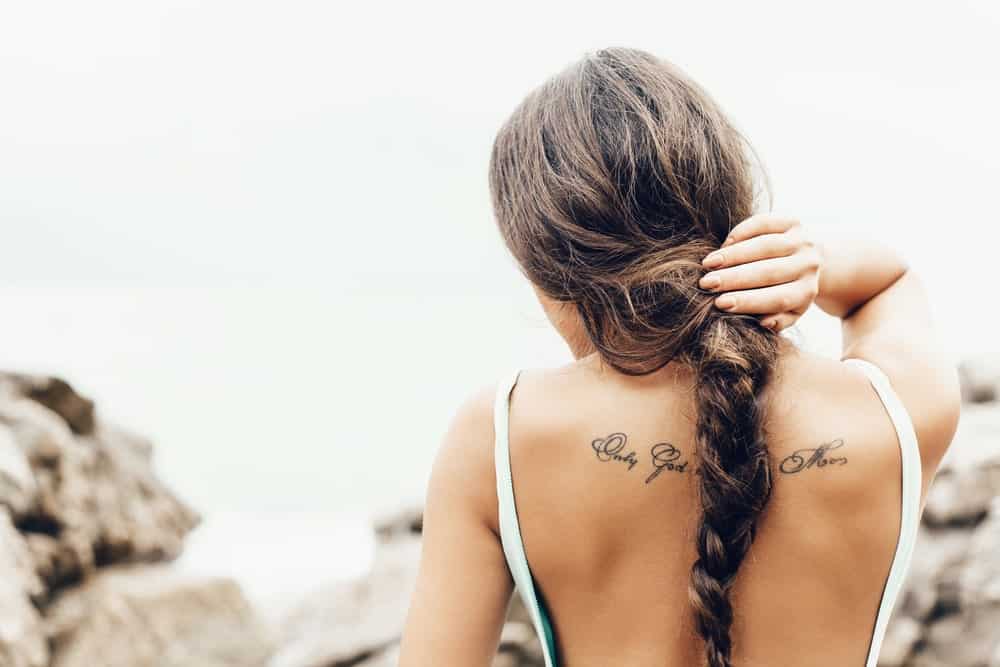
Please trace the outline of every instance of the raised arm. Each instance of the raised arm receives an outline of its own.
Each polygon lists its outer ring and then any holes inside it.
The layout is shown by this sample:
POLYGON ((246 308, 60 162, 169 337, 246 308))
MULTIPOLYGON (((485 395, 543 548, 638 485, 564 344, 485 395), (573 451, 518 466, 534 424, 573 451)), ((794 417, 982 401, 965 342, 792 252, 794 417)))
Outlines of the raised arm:
POLYGON ((813 303, 842 321, 843 358, 857 357, 873 362, 886 373, 913 420, 921 450, 925 483, 929 483, 953 438, 959 414, 960 398, 956 366, 934 332, 929 304, 919 279, 897 253, 881 245, 862 241, 814 241, 796 220, 762 213, 735 225, 722 247, 705 258, 704 265, 712 270, 702 278, 701 287, 720 292, 716 305, 731 312, 758 314, 764 324, 781 330, 793 323, 813 303))
POLYGON ((913 420, 922 455, 925 483, 930 482, 954 436, 960 412, 960 395, 957 371, 954 362, 937 337, 925 291, 918 277, 896 253, 884 246, 867 242, 832 241, 821 245, 822 265, 817 303, 823 310, 842 319, 843 357, 866 359, 876 364, 887 374, 913 420))

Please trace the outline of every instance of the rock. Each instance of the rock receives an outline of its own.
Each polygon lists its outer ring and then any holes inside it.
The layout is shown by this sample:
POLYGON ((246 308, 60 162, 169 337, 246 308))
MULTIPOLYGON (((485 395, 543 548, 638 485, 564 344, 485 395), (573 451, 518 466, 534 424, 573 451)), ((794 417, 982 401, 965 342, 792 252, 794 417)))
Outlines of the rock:
POLYGON ((968 524, 954 524, 950 530, 922 528, 913 565, 908 576, 904 603, 892 619, 880 665, 905 665, 909 667, 983 667, 992 656, 1000 639, 1000 560, 1000 499, 994 499, 987 507, 985 520, 974 528, 968 524), (912 654, 911 661, 898 662, 908 643, 912 654), (926 596, 933 598, 933 605, 929 605, 926 596), (919 605, 910 601, 920 597, 919 605), (925 623, 922 629, 913 625, 925 623))
POLYGON ((0 422, 0 505, 4 505, 11 516, 20 517, 26 515, 30 510, 38 495, 38 490, 34 475, 24 450, 19 444, 14 432, 7 424, 0 422))
MULTIPOLYGON (((35 667, 54 665, 167 665, 174 644, 187 651, 181 628, 196 623, 208 629, 216 612, 231 635, 234 613, 243 621, 248 611, 236 603, 240 593, 232 584, 174 583, 160 569, 114 574, 97 573, 113 563, 163 561, 179 554, 186 534, 197 524, 199 516, 178 499, 154 474, 149 441, 97 420, 92 401, 78 395, 63 379, 0 372, 0 666, 35 667), (168 656, 151 663, 154 653, 168 656), (152 579, 160 583, 158 590, 149 584, 152 579), (194 613, 200 603, 204 613, 194 613)), ((206 646, 221 647, 220 641, 201 639, 206 646)), ((254 645, 243 639, 240 650, 254 645)), ((237 663, 203 662, 207 665, 237 663)))
POLYGON ((7 515, 0 511, 0 664, 11 667, 42 667, 49 664, 49 652, 41 616, 31 601, 42 596, 45 589, 35 572, 30 553, 22 537, 18 534, 7 515))
POLYGON ((337 584, 318 591, 292 610, 281 623, 281 647, 270 662, 270 667, 323 667, 339 665, 364 664, 361 660, 377 656, 398 642, 406 617, 419 563, 420 541, 411 537, 382 544, 377 551, 371 574, 363 580, 337 584))
POLYGON ((75 394, 66 382, 29 376, 0 374, 0 456, 1 500, 9 508, 19 530, 26 535, 40 576, 51 589, 77 582, 96 567, 112 563, 168 560, 179 554, 185 536, 199 521, 198 515, 175 496, 154 473, 151 457, 152 447, 147 440, 93 418, 93 404, 75 394), (52 408, 37 401, 46 400, 52 408))
POLYGON ((512 665, 516 667, 544 667, 544 660, 541 645, 533 628, 529 623, 508 620, 503 629, 498 649, 498 655, 492 667, 501 667, 501 665, 512 665))
POLYGON ((954 614, 935 621, 929 627, 920 646, 911 663, 912 667, 981 667, 986 664, 997 644, 997 616, 962 614, 954 614))
POLYGON ((996 627, 1000 630, 1000 496, 993 500, 988 519, 978 526, 971 537, 970 544, 959 580, 960 598, 960 605, 963 610, 974 610, 986 614, 988 609, 997 616, 998 623, 996 627))
POLYGON ((1000 455, 995 454, 973 466, 953 467, 944 469, 939 472, 928 492, 924 515, 924 521, 930 525, 974 525, 985 517, 991 501, 1000 493, 1000 455))
POLYGON ((886 633, 879 656, 878 667, 905 667, 908 659, 923 634, 923 624, 915 618, 904 617, 893 620, 886 633))
POLYGON ((176 667, 192 665, 203 667, 265 666, 272 650, 272 637, 261 624, 237 585, 232 580, 193 578, 179 574, 165 565, 129 565, 104 568, 79 586, 63 591, 46 613, 46 630, 53 649, 52 667, 176 667))
POLYGON ((75 434, 86 435, 92 433, 96 424, 96 418, 93 401, 78 394, 71 385, 61 378, 15 373, 3 373, 0 379, 0 392, 29 399, 44 406, 57 415, 70 427, 75 434))
POLYGON ((399 538, 411 537, 422 533, 423 509, 419 504, 395 509, 385 514, 376 517, 373 521, 375 532, 378 539, 383 542, 399 538))
POLYGON ((359 667, 398 667, 400 656, 400 647, 398 643, 389 647, 358 663, 345 663, 348 664, 355 664, 359 667))
POLYGON ((901 602, 891 620, 880 665, 898 665, 908 667, 984 667, 997 651, 996 645, 1000 636, 1000 561, 1000 485, 1000 409, 982 405, 965 407, 954 444, 929 491, 920 533, 901 602))
POLYGON ((961 361, 958 368, 960 384, 963 401, 974 403, 983 403, 996 401, 1000 395, 1000 363, 991 358, 961 361))
POLYGON ((907 584, 896 607, 893 617, 906 617, 925 622, 933 613, 941 614, 947 612, 942 606, 947 606, 946 597, 955 598, 953 605, 957 605, 957 579, 964 564, 969 542, 968 530, 960 527, 928 528, 925 524, 919 531, 913 559, 907 577, 907 584), (949 594, 949 587, 954 591, 949 594))

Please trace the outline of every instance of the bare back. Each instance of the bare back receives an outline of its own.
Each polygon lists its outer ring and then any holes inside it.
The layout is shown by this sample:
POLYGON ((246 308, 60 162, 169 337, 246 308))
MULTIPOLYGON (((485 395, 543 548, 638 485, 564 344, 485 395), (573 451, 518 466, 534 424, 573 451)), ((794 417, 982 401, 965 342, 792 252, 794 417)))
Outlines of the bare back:
MULTIPOLYGON (((555 370, 523 370, 510 397, 509 438, 511 468, 521 535, 537 590, 553 621, 560 665, 699 665, 703 652, 688 603, 688 581, 696 555, 694 534, 700 510, 694 450, 694 376, 673 364, 649 376, 631 377, 600 367, 593 356, 555 370)), ((868 379, 848 364, 799 352, 787 343, 766 394, 768 444, 776 474, 771 499, 759 523, 757 537, 737 577, 732 593, 734 665, 808 665, 820 667, 864 664, 882 594, 900 535, 901 461, 896 431, 868 379)))

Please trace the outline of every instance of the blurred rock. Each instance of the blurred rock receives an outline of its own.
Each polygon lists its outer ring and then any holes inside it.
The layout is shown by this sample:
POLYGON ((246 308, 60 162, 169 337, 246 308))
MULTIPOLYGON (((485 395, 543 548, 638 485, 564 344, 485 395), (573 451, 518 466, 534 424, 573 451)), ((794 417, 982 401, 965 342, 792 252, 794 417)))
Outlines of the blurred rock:
POLYGON ((176 667, 195 665, 202 667, 261 666, 266 664, 272 650, 271 638, 235 583, 227 579, 191 579, 160 565, 130 565, 105 568, 79 586, 63 591, 46 613, 47 632, 53 648, 52 667, 176 667))
POLYGON ((54 377, 14 373, 1 373, 0 378, 0 393, 27 398, 49 409, 63 420, 75 434, 87 435, 93 432, 96 422, 94 405, 91 400, 78 394, 64 379, 54 377))
POLYGON ((257 638, 260 629, 237 587, 229 581, 176 581, 161 568, 147 566, 118 571, 111 564, 165 561, 177 556, 188 533, 200 519, 159 480, 152 467, 152 446, 147 440, 97 420, 92 402, 76 393, 63 379, 0 372, 0 665, 7 667, 150 665, 262 665, 261 657, 249 662, 244 658, 260 653, 261 643, 244 636, 227 644, 239 628, 257 638))
POLYGON ((399 538, 404 538, 422 534, 423 524, 423 508, 419 505, 405 506, 376 517, 373 522, 376 536, 380 541, 387 541, 399 538))
POLYGON ((398 642, 407 612, 419 562, 420 541, 410 536, 379 546, 371 574, 360 581, 339 584, 319 590, 290 612, 281 625, 281 647, 272 660, 271 667, 319 667, 365 663, 358 661, 369 656, 375 657, 389 647, 398 642))
POLYGON ((1000 410, 983 411, 977 408, 974 413, 977 428, 960 428, 948 464, 938 474, 929 491, 923 521, 913 561, 902 597, 891 620, 879 665, 883 667, 981 667, 993 664, 1000 652, 1000 497, 1000 442, 994 437, 1000 425, 1000 410))
POLYGON ((15 667, 41 667, 49 664, 49 652, 41 616, 31 600, 41 598, 44 588, 34 570, 30 553, 23 539, 17 532, 6 514, 0 513, 0 665, 15 667))
POLYGON ((962 361, 958 369, 963 401, 971 403, 983 403, 997 401, 1000 396, 1000 362, 992 358, 986 359, 982 358, 962 361))
POLYGON ((939 526, 965 524, 974 525, 985 517, 991 502, 1000 492, 1000 457, 993 457, 977 465, 960 468, 945 468, 938 473, 928 493, 924 516, 924 521, 930 525, 939 526))
MULTIPOLYGON (((513 667, 544 667, 544 657, 540 643, 530 622, 525 622, 514 620, 508 620, 503 629, 498 649, 498 655, 493 667, 498 667, 509 664, 513 667)), ((527 614, 520 602, 520 598, 516 596, 519 610, 515 610, 514 615, 527 614)))
POLYGON ((881 667, 903 667, 919 641, 923 635, 923 628, 920 621, 905 616, 895 620, 888 629, 883 642, 878 663, 881 667))
POLYGON ((351 664, 355 664, 359 667, 398 667, 400 656, 400 648, 399 644, 394 644, 388 648, 377 653, 376 654, 357 663, 340 663, 346 665, 351 664))
POLYGON ((932 613, 939 613, 943 597, 947 597, 948 582, 957 580, 957 573, 964 563, 968 542, 968 533, 963 528, 930 530, 926 525, 921 527, 918 536, 915 555, 908 574, 907 585, 897 604, 897 614, 921 621, 930 617, 932 613))
POLYGON ((35 538, 28 540, 40 576, 50 588, 76 582, 97 566, 121 562, 169 560, 179 554, 185 536, 198 522, 198 516, 167 488, 153 472, 150 442, 123 430, 94 420, 92 403, 75 395, 67 383, 17 376, 0 376, 0 423, 0 477, 6 482, 0 486, 0 501, 8 507, 20 532, 35 538), (28 396, 42 396, 62 412, 57 413, 28 396))

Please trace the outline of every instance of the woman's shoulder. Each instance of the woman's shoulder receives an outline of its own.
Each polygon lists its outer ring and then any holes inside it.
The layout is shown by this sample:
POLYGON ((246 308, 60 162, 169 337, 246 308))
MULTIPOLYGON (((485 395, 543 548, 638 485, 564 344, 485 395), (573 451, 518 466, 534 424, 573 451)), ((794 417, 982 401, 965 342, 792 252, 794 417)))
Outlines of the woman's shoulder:
POLYGON ((853 364, 820 355, 800 352, 782 357, 776 370, 767 410, 768 443, 778 482, 790 482, 793 487, 803 484, 809 487, 809 493, 821 495, 859 509, 881 497, 882 480, 900 478, 900 441, 895 426, 866 374, 853 364))
MULTIPOLYGON (((481 382, 468 391, 451 414, 445 433, 437 449, 432 466, 429 493, 434 491, 461 500, 464 506, 483 518, 496 533, 498 511, 495 462, 497 401, 516 403, 516 431, 511 434, 511 444, 518 447, 525 441, 534 440, 537 433, 553 422, 540 417, 546 408, 544 398, 560 394, 559 387, 566 388, 576 385, 571 376, 573 364, 557 367, 511 368, 481 382)), ((563 400, 573 400, 564 395, 563 400)))
MULTIPOLYGON (((877 455, 891 468, 898 470, 899 457, 900 435, 869 375, 856 363, 800 352, 782 358, 776 377, 772 414, 776 415, 775 424, 788 441, 797 433, 807 432, 811 423, 821 424, 828 431, 844 430, 853 433, 856 441, 870 443, 861 454, 873 457, 877 455)), ((879 355, 866 354, 864 350, 857 350, 849 357, 873 367, 875 379, 882 385, 885 399, 901 406, 896 418, 905 420, 897 427, 913 431, 921 458, 925 491, 953 437, 958 416, 957 400, 949 395, 953 379, 946 377, 920 382, 920 359, 911 360, 915 371, 885 363, 878 363, 879 355)))

